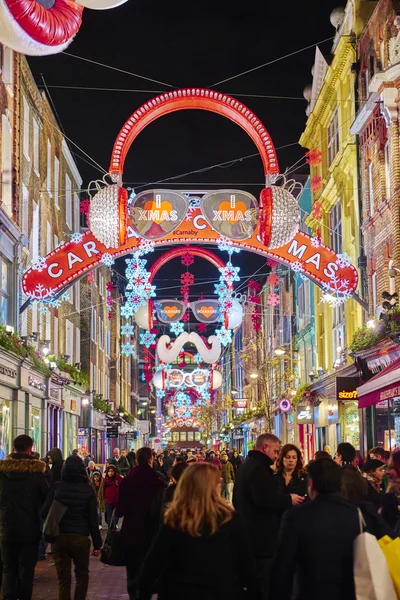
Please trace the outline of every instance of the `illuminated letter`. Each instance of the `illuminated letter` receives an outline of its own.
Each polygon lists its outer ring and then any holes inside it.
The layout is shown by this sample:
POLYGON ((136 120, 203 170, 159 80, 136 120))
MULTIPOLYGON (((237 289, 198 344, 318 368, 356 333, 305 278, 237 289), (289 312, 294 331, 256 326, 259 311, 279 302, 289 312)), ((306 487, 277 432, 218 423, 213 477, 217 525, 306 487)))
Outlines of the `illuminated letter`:
POLYGON ((196 229, 201 230, 207 228, 207 223, 204 218, 203 215, 197 215, 193 220, 193 224, 196 229), (203 225, 200 225, 199 221, 201 220, 203 221, 203 225))
POLYGON ((320 268, 321 255, 318 252, 308 259, 304 261, 306 262, 304 263, 313 263, 318 271, 320 268))
POLYGON ((287 252, 292 255, 301 259, 303 257, 305 250, 306 252, 307 246, 305 245, 301 245, 299 249, 297 241, 298 240, 294 239, 291 244, 287 252))
POLYGON ((49 265, 47 270, 50 277, 55 278, 56 278, 60 277, 63 273, 63 269, 59 269, 56 274, 52 271, 59 266, 59 263, 53 263, 49 265))
POLYGON ((98 254, 100 251, 96 249, 96 244, 94 241, 90 241, 83 244, 83 248, 84 248, 87 254, 88 258, 91 258, 92 254, 98 254))
POLYGON ((68 258, 68 263, 69 269, 72 269, 73 265, 77 262, 83 262, 83 259, 71 252, 69 252, 67 256, 68 258))
POLYGON ((327 268, 324 269, 324 273, 326 277, 330 278, 334 278, 339 268, 339 267, 336 263, 330 262, 329 264, 328 262, 327 268))

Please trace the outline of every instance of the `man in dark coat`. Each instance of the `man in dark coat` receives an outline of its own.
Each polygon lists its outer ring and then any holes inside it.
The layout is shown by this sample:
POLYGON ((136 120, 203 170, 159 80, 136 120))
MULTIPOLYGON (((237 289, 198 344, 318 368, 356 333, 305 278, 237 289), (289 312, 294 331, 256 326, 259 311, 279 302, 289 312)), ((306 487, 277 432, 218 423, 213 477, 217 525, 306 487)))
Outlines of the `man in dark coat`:
POLYGON ((161 511, 163 503, 164 485, 153 469, 153 458, 151 449, 146 447, 138 450, 136 456, 138 466, 122 481, 120 486, 117 507, 117 514, 124 518, 120 535, 120 542, 125 554, 127 575, 127 587, 130 600, 136 599, 137 588, 136 579, 138 572, 153 539, 157 533, 161 522, 161 511))
POLYGON ((271 468, 278 457, 281 443, 275 435, 267 433, 259 436, 256 442, 255 449, 250 451, 247 458, 237 471, 235 476, 234 501, 235 508, 240 511, 247 527, 252 545, 256 562, 255 569, 259 576, 263 594, 263 600, 267 600, 269 596, 270 573, 272 560, 276 550, 280 520, 284 511, 294 505, 302 502, 303 498, 295 494, 283 494, 278 488, 271 468))
MULTIPOLYGON (((290 600, 294 597, 298 600, 355 600, 353 565, 353 542, 360 532, 360 527, 357 507, 341 495, 341 471, 339 466, 329 459, 323 459, 309 464, 308 468, 309 486, 309 497, 314 501, 305 503, 286 512, 283 517, 280 531, 277 555, 273 564, 271 580, 271 599, 290 600), (296 592, 293 597, 294 577, 297 573, 296 592)), ((376 511, 369 514, 368 511, 363 513, 369 532, 379 537, 385 534, 385 525, 376 511)))
POLYGON ((0 543, 3 566, 2 591, 4 600, 29 600, 32 596, 34 573, 37 560, 39 543, 41 535, 40 518, 40 509, 45 500, 49 488, 45 475, 46 463, 32 457, 33 440, 29 436, 20 435, 14 441, 12 454, 4 460, 0 460, 0 543))

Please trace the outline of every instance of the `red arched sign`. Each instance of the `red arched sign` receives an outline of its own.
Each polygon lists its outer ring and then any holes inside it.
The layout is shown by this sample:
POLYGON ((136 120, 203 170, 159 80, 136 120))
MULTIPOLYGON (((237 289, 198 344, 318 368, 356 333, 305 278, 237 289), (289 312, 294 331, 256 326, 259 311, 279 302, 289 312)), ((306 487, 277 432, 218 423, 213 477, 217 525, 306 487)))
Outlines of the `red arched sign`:
POLYGON ((206 249, 193 247, 189 248, 185 246, 183 247, 173 248, 164 253, 149 267, 150 275, 150 282, 152 283, 157 272, 169 261, 175 258, 181 257, 189 251, 189 252, 195 256, 205 259, 217 268, 223 268, 226 266, 223 260, 212 252, 206 249))
POLYGON ((174 91, 163 94, 147 102, 134 112, 124 125, 118 135, 113 149, 109 171, 113 174, 122 175, 126 156, 134 140, 145 127, 160 117, 184 109, 195 109, 213 112, 228 118, 240 126, 251 138, 259 150, 263 164, 265 175, 272 174, 279 174, 279 167, 275 149, 270 136, 263 124, 250 109, 235 99, 223 93, 206 89, 193 88, 174 91))

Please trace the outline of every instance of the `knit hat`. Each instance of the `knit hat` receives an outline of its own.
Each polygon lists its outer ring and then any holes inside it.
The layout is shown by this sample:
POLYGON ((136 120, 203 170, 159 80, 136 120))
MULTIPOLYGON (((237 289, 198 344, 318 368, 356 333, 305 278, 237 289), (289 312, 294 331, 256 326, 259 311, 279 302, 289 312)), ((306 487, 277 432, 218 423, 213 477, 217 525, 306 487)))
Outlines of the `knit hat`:
POLYGON ((364 465, 363 469, 366 473, 377 470, 378 468, 383 467, 385 463, 377 459, 368 459, 364 465))
POLYGON ((62 474, 62 481, 72 482, 76 482, 83 481, 87 482, 88 480, 86 469, 84 464, 82 460, 79 456, 73 455, 68 457, 65 461, 63 465, 62 474))

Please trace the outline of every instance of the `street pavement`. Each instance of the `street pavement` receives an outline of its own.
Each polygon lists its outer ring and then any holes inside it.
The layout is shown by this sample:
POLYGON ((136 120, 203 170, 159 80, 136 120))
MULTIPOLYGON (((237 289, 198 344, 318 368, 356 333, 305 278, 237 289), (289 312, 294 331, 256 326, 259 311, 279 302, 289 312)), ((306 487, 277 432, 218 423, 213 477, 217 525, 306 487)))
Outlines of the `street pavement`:
MULTIPOLYGON (((90 556, 89 588, 87 600, 128 600, 128 595, 126 591, 126 571, 124 567, 115 567, 107 566, 101 563, 99 558, 90 556)), ((56 571, 54 563, 51 554, 47 554, 46 560, 38 562, 36 568, 33 595, 32 600, 58 600, 58 591, 56 571)), ((74 581, 74 575, 72 569, 72 576, 74 581)))

